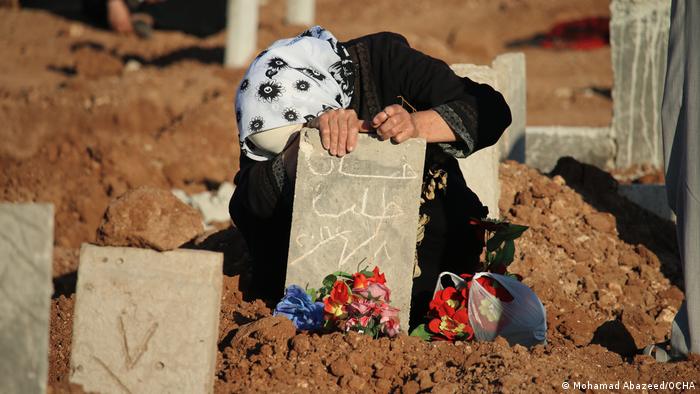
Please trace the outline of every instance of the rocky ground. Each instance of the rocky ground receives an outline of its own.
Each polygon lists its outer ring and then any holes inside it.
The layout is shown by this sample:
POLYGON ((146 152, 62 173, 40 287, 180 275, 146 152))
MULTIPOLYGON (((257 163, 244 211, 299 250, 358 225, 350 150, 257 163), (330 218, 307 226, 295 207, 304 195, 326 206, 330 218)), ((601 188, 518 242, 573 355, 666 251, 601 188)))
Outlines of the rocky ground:
MULTIPOLYGON (((235 228, 223 225, 223 231, 201 237, 196 246, 226 252, 216 391, 338 391, 419 392, 559 390, 564 381, 616 382, 700 381, 700 359, 665 365, 635 354, 636 349, 667 338, 671 320, 683 296, 672 224, 648 215, 615 194, 616 182, 608 173, 564 159, 550 176, 510 161, 501 165, 502 195, 500 208, 504 217, 531 227, 518 242, 514 268, 541 298, 548 312, 548 345, 528 349, 503 343, 429 344, 404 336, 373 341, 361 336, 297 334, 288 322, 272 318, 265 302, 245 298, 245 247, 235 228)), ((50 347, 50 384, 54 392, 80 389, 67 385, 72 318, 79 244, 99 241, 98 228, 109 202, 140 185, 166 190, 177 187, 192 192, 215 189, 222 182, 231 180, 237 169, 238 155, 232 100, 243 70, 221 68, 223 34, 201 39, 174 32, 156 32, 152 40, 120 37, 73 19, 38 10, 0 10, 0 179, 0 201, 48 201, 56 206, 54 277, 50 347)), ((445 0, 437 7, 426 2, 318 0, 318 21, 342 39, 385 29, 403 33, 417 48, 449 62, 488 63, 492 57, 505 51, 506 42, 547 30, 555 22, 583 16, 607 15, 608 1, 526 0, 445 0)), ((587 51, 525 49, 528 65, 528 124, 609 125, 611 101, 592 92, 592 87, 611 87, 610 48, 587 51)), ((259 48, 302 29, 282 24, 283 0, 270 0, 261 9, 259 48)), ((618 171, 615 176, 641 173, 636 171, 618 171)))

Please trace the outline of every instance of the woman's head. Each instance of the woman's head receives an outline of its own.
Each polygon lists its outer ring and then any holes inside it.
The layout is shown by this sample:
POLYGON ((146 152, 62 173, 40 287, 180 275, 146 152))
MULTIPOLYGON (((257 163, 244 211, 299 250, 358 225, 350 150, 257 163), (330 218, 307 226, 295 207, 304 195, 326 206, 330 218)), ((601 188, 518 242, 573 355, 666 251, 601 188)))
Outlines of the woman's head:
POLYGON ((254 159, 262 160, 266 157, 257 156, 246 143, 247 136, 267 130, 292 124, 305 123, 328 108, 348 108, 352 97, 354 84, 354 68, 347 52, 331 33, 318 26, 316 26, 293 38, 276 41, 253 61, 243 78, 236 96, 236 117, 242 149, 246 155, 254 159))

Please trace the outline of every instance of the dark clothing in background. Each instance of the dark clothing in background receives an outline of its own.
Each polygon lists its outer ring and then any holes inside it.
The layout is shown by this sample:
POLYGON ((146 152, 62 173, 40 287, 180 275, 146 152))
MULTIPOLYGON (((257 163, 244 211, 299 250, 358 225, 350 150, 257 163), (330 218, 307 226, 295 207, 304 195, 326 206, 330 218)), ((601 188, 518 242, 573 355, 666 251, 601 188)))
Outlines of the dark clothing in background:
MULTIPOLYGON (((154 29, 175 30, 200 37, 205 37, 216 33, 226 28, 227 0, 209 0, 203 1, 181 0, 166 0, 154 3, 143 3, 127 0, 126 3, 132 13, 144 13, 149 15, 154 19, 154 29)), ((103 26, 107 27, 107 0, 83 0, 83 12, 93 21, 103 26)))
MULTIPOLYGON (((490 87, 455 75, 448 65, 411 48, 403 36, 392 33, 378 33, 344 43, 352 58, 355 69, 355 89, 350 108, 355 110, 361 119, 370 120, 387 105, 402 104, 400 96, 418 111, 433 109, 442 116, 457 136, 457 142, 428 144, 424 169, 423 198, 419 214, 429 217, 424 237, 417 247, 418 264, 422 275, 414 279, 412 299, 411 321, 415 323, 425 315, 439 272, 446 271, 458 273, 475 272, 484 241, 477 238, 474 228, 468 224, 469 217, 484 218, 488 211, 466 184, 455 157, 465 157, 477 150, 495 144, 511 121, 510 111, 502 96, 490 87), (440 183, 441 179, 447 181, 447 189, 435 190, 434 198, 426 198, 426 189, 431 181, 440 183)), ((254 284, 263 296, 275 299, 281 297, 283 292, 291 224, 293 192, 291 182, 278 180, 285 175, 280 158, 258 163, 241 155, 240 171, 235 180, 237 186, 230 205, 231 218, 247 240, 254 267, 254 284)))

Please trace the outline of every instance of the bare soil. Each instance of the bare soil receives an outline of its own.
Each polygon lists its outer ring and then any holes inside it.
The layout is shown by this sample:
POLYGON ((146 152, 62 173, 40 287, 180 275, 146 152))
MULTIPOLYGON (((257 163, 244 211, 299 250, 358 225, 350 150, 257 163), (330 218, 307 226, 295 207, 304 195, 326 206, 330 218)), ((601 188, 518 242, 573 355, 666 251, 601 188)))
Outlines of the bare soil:
MULTIPOLYGON (((683 297, 673 225, 647 214, 615 194, 616 179, 601 170, 564 160, 550 176, 510 161, 501 165, 502 197, 500 207, 504 217, 532 227, 519 241, 514 268, 542 299, 548 313, 548 344, 530 349, 508 346, 505 342, 460 344, 424 343, 406 336, 373 341, 363 336, 334 334, 322 336, 295 333, 289 326, 270 317, 269 305, 262 300, 249 300, 246 291, 245 245, 233 226, 203 238, 194 246, 226 252, 216 392, 259 391, 374 391, 378 392, 559 391, 563 381, 617 382, 694 381, 700 385, 700 359, 663 365, 636 353, 636 349, 668 338, 670 322, 683 297), (257 331, 243 338, 235 337, 241 326, 258 320, 257 331)), ((96 231, 109 201, 135 187, 180 188, 193 192, 212 189, 235 175, 239 155, 233 112, 233 95, 244 70, 222 68, 224 33, 200 40, 177 32, 156 32, 150 41, 121 36, 41 10, 0 9, 0 201, 41 201, 55 204, 54 297, 52 304, 50 342, 50 385, 53 392, 80 392, 80 388, 68 384, 72 318, 79 244, 95 241, 96 231)), ((447 0, 436 3, 422 2, 317 0, 317 20, 343 40, 382 29, 403 33, 416 48, 448 62, 486 63, 506 49, 506 43, 548 30, 554 23, 574 18, 610 14, 605 0, 447 0)), ((606 126, 611 122, 611 101, 592 91, 611 87, 610 48, 581 51, 527 48, 528 125, 606 126)), ((263 48, 277 38, 293 35, 303 28, 283 24, 283 0, 269 0, 261 9, 258 48, 263 48)))

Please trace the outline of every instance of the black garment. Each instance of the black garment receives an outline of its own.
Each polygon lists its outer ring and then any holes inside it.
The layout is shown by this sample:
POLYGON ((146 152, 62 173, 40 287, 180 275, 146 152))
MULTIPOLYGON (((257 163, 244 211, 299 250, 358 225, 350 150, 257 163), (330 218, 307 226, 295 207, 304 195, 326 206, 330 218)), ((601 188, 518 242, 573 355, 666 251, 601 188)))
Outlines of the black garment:
MULTIPOLYGON (((462 273, 475 271, 483 244, 467 221, 473 217, 484 218, 488 211, 466 184, 455 157, 464 157, 479 149, 494 144, 510 123, 510 112, 501 95, 490 87, 456 76, 446 64, 411 48, 402 36, 392 33, 380 33, 352 40, 344 44, 350 53, 355 69, 355 91, 350 108, 354 109, 362 119, 369 120, 388 105, 402 103, 400 96, 419 111, 433 109, 441 115, 459 138, 455 143, 428 144, 424 173, 424 192, 435 172, 447 174, 447 187, 437 191, 421 205, 420 213, 429 217, 424 238, 418 246, 417 253, 421 275, 414 280, 411 319, 413 326, 425 315, 438 274, 443 271, 462 273)), ((241 169, 236 178, 237 187, 230 205, 231 217, 249 243, 250 254, 254 261, 254 281, 265 296, 275 299, 282 296, 291 224, 292 193, 288 182, 279 182, 281 163, 279 158, 265 162, 255 162, 242 156, 241 169)))

